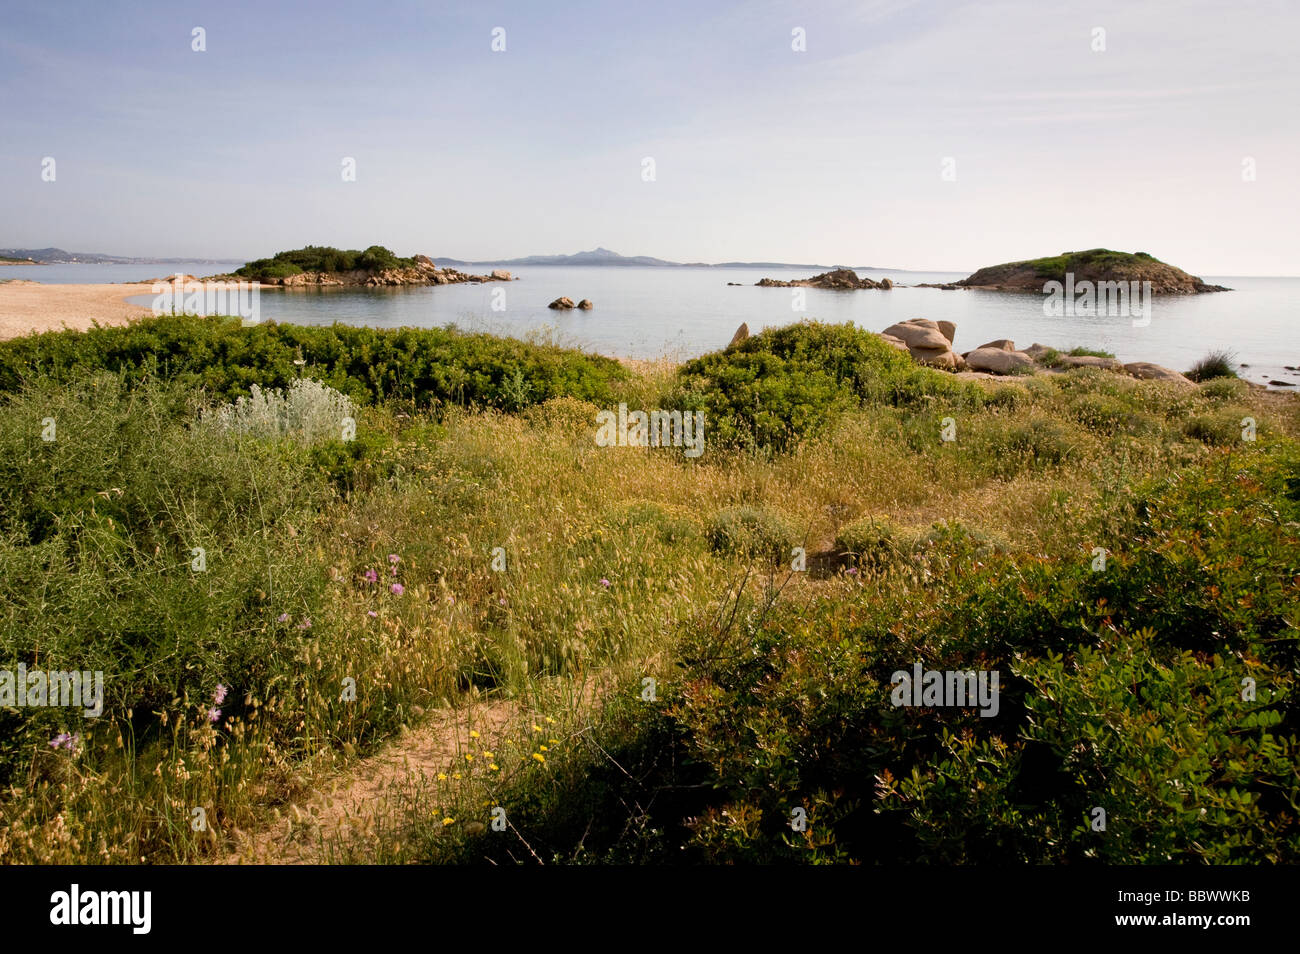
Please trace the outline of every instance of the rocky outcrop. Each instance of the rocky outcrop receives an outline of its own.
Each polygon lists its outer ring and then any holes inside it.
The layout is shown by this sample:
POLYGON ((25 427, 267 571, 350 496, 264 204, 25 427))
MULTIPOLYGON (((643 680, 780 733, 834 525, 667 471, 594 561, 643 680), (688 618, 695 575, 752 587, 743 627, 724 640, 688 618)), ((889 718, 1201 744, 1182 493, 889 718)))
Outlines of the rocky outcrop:
POLYGON ((787 281, 764 278, 755 284, 760 287, 809 287, 838 290, 872 289, 885 287, 892 288, 892 283, 887 278, 888 286, 870 279, 859 278, 852 269, 842 268, 817 275, 808 279, 787 281))
POLYGON ((586 311, 592 310, 594 306, 592 302, 588 299, 583 299, 576 304, 578 309, 586 311))
POLYGON ((1001 375, 1031 373, 1034 368, 1034 360, 1024 353, 998 347, 981 347, 964 355, 966 366, 972 371, 983 371, 1001 375))
MULTIPOLYGON (((428 256, 417 255, 413 257, 415 264, 411 267, 385 269, 377 271, 357 270, 337 272, 305 272, 280 278, 263 278, 260 283, 265 286, 293 287, 314 286, 350 286, 373 287, 439 285, 465 283, 482 283, 494 281, 512 281, 509 271, 497 270, 486 276, 463 273, 453 268, 439 268, 428 256)), ((211 280, 241 281, 237 275, 214 276, 211 280)))
POLYGON ((551 302, 547 307, 556 310, 569 310, 575 308, 575 303, 569 297, 560 297, 551 302))
POLYGON ((1044 293, 1046 284, 1053 281, 1078 288, 1083 282, 1149 282, 1152 294, 1190 294, 1232 290, 1221 286, 1207 284, 1200 279, 1144 253, 1126 253, 1103 249, 1093 249, 1087 251, 1063 253, 1059 256, 1007 263, 982 268, 955 285, 960 287, 1044 293))
MULTIPOLYGON (((926 319, 917 318, 894 324, 884 330, 882 336, 902 342, 915 361, 930 366, 957 370, 965 366, 962 358, 953 352, 951 339, 942 329, 939 323, 926 319)), ((951 333, 955 335, 955 326, 945 322, 951 329, 951 333)))
POLYGON ((879 280, 876 286, 883 290, 889 290, 893 288, 893 284, 892 280, 886 277, 879 280))
POLYGON ((1133 377, 1145 380, 1157 380, 1193 387, 1195 383, 1180 373, 1168 368, 1147 362, 1134 362, 1123 365, 1123 370, 1133 377))
POLYGON ((743 342, 749 338, 750 334, 747 323, 742 323, 736 331, 727 348, 732 347, 743 342))

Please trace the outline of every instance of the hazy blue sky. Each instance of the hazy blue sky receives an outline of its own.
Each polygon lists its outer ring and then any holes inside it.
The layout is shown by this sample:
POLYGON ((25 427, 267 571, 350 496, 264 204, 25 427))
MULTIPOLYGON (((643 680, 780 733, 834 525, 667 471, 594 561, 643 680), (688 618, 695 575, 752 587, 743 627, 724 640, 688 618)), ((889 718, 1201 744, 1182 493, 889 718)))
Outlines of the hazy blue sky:
POLYGON ((769 260, 965 270, 985 264, 1096 246, 1147 251, 1200 275, 1300 274, 1300 55, 1300 3, 1290 0, 1067 2, 1048 0, 789 2, 250 3, 242 2, 31 3, 0 1, 0 247, 59 247, 127 255, 254 257, 313 243, 485 260, 604 247, 684 261, 769 260), (356 182, 342 182, 342 157, 356 158, 356 182), (491 51, 493 27, 505 28, 506 52, 491 51), (206 29, 206 52, 191 50, 193 27, 206 29), (41 161, 56 159, 57 181, 42 182, 41 161), (642 181, 642 158, 654 158, 656 181, 642 181), (793 29, 806 31, 806 53, 792 50, 793 29), (955 158, 956 181, 941 178, 943 158, 955 158), (1258 178, 1243 182, 1244 158, 1253 157, 1258 178), (1105 52, 1093 51, 1095 27, 1105 29, 1105 52))

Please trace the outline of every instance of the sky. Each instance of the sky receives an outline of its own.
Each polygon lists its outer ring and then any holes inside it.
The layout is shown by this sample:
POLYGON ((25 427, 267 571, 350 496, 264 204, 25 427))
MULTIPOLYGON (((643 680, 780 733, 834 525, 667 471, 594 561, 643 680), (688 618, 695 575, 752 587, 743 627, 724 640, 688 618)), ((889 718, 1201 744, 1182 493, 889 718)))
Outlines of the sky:
POLYGON ((603 248, 685 262, 772 261, 963 271, 994 263, 1097 247, 1146 252, 1201 276, 1300 275, 1300 57, 1298 0, 1075 2, 1071 0, 784 2, 370 2, 0 2, 0 247, 48 247, 118 255, 249 259, 312 243, 484 261, 603 248), (344 160, 355 160, 355 181, 345 181, 344 160))

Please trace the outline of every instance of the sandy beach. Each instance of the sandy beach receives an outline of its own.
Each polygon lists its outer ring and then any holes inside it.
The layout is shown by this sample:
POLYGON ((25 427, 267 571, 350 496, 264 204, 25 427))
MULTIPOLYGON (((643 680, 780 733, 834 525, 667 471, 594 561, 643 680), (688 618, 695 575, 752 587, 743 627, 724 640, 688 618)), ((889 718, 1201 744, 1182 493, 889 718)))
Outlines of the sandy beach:
POLYGON ((149 314, 148 308, 128 303, 127 297, 151 294, 151 283, 93 284, 47 284, 20 280, 0 283, 0 341, 31 333, 65 329, 86 330, 95 322, 104 325, 118 325, 149 314))

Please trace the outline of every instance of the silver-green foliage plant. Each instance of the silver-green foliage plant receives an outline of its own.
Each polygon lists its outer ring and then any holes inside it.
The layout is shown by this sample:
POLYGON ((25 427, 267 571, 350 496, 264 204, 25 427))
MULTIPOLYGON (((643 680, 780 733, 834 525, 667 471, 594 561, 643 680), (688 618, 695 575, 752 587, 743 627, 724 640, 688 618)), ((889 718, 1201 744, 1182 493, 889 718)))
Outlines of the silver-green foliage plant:
POLYGON ((269 439, 288 438, 311 443, 321 440, 339 439, 346 429, 348 420, 355 421, 356 407, 347 396, 323 383, 310 379, 298 379, 287 390, 263 389, 257 384, 250 385, 250 396, 238 398, 235 402, 221 406, 205 414, 204 420, 226 432, 269 439))

